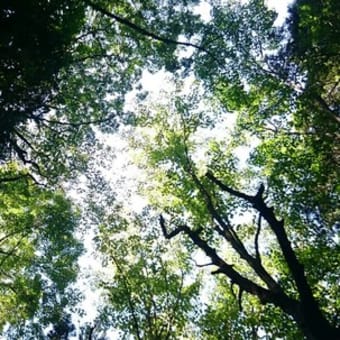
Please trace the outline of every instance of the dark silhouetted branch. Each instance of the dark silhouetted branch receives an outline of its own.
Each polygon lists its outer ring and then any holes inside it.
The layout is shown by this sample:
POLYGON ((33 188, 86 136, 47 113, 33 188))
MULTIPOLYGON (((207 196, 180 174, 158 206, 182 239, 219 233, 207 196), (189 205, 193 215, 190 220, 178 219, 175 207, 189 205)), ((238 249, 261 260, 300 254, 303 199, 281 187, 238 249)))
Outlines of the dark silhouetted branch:
POLYGON ((164 37, 152 32, 147 29, 143 28, 125 18, 119 16, 113 13, 112 13, 91 1, 86 0, 86 3, 94 10, 99 12, 104 15, 133 30, 140 34, 158 41, 160 41, 166 44, 179 45, 190 47, 192 47, 199 50, 209 54, 209 51, 203 47, 199 45, 188 42, 184 42, 164 37))
POLYGON ((254 242, 255 246, 256 258, 261 265, 261 258, 259 250, 259 246, 258 242, 261 230, 262 225, 261 221, 262 217, 260 213, 259 215, 257 224, 257 228, 255 236, 255 240, 254 242))
MULTIPOLYGON (((314 297, 310 286, 307 281, 305 274, 303 265, 299 262, 286 233, 283 220, 280 220, 275 216, 273 207, 268 207, 263 198, 264 186, 261 184, 260 188, 255 196, 251 196, 238 191, 231 188, 219 180, 210 172, 205 175, 219 187, 231 195, 245 200, 253 206, 267 222, 275 235, 280 247, 288 267, 289 268, 295 283, 300 297, 299 308, 292 315, 306 334, 311 330, 306 329, 306 325, 313 328, 313 334, 320 334, 322 337, 322 332, 318 329, 321 328, 330 332, 327 334, 339 334, 339 330, 332 328, 321 312, 318 304, 314 297)), ((288 298, 283 292, 284 300, 288 298)))
POLYGON ((178 227, 172 232, 168 233, 166 229, 164 218, 160 216, 160 222, 163 233, 166 238, 170 239, 182 232, 186 234, 193 242, 197 246, 211 259, 211 263, 218 268, 211 274, 224 274, 235 284, 242 290, 258 297, 262 304, 271 303, 281 308, 290 315, 296 315, 298 310, 297 301, 288 297, 288 296, 281 291, 266 289, 243 276, 233 268, 233 266, 227 263, 220 257, 218 255, 215 249, 210 246, 205 240, 200 237, 198 232, 192 230, 187 226, 183 225, 178 227))

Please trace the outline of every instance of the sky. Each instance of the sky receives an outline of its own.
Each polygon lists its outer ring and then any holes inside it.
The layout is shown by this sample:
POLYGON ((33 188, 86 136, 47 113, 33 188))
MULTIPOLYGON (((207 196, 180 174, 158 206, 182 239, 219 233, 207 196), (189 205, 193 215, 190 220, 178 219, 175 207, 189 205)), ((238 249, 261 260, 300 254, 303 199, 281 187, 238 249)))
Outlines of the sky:
POLYGON ((288 11, 288 6, 293 3, 293 0, 267 0, 266 2, 268 7, 275 10, 278 14, 278 16, 274 24, 278 26, 282 25, 287 15, 288 11))

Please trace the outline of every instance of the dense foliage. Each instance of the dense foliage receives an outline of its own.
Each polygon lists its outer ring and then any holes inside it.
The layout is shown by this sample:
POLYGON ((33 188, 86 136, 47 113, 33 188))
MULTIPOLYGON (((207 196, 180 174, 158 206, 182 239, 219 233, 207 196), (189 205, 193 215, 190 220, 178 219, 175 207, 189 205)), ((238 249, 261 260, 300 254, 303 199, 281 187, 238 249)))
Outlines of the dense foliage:
POLYGON ((98 237, 101 250, 105 255, 104 262, 112 267, 115 273, 109 276, 99 284, 107 293, 107 303, 101 314, 101 327, 110 325, 118 330, 123 338, 132 336, 137 339, 174 339, 184 335, 188 336, 190 331, 188 324, 190 319, 194 319, 193 303, 198 294, 200 282, 193 277, 189 278, 190 266, 179 244, 173 244, 170 248, 160 239, 161 235, 160 230, 152 225, 158 226, 158 221, 152 223, 149 216, 147 220, 135 220, 129 223, 126 219, 120 220, 110 226, 102 225, 102 232, 98 237))
POLYGON ((311 1, 299 0, 292 4, 284 26, 275 26, 276 14, 261 0, 231 1, 76 1, 52 0, 48 1, 4 1, 0 6, 0 61, 0 332, 9 339, 104 339, 113 330, 116 337, 124 339, 254 339, 262 337, 292 339, 339 339, 339 124, 339 6, 336 0, 311 1), (79 270, 77 261, 84 249, 79 240, 80 222, 88 237, 94 236, 95 250, 102 269, 88 275, 103 300, 94 321, 75 327, 74 321, 81 295, 74 286, 79 270), (131 185, 124 181, 125 169, 117 173, 111 154, 103 145, 103 136, 117 136, 119 125, 125 125, 125 133, 139 170, 131 185), (161 93, 156 100, 143 91, 142 77, 145 71, 166 71, 174 89, 161 93), (128 202, 138 192, 144 199, 145 209, 140 213, 128 202), (133 93, 137 99, 135 107, 124 105, 133 93), (204 6, 209 9, 209 15, 200 15, 204 6))
MULTIPOLYGON (((56 192, 38 187, 28 177, 22 177, 9 182, 0 183, 1 234, 0 243, 0 287, 1 291, 0 306, 1 321, 0 326, 2 331, 8 322, 16 328, 9 331, 9 336, 14 338, 31 335, 35 338, 41 338, 45 328, 59 321, 67 309, 72 309, 80 299, 80 293, 68 286, 75 282, 78 270, 77 259, 83 250, 81 243, 75 239, 74 234, 76 230, 79 218, 79 214, 73 209, 70 201, 66 199, 62 191, 56 192)), ((1 169, 2 176, 6 170, 6 176, 18 175, 18 171, 13 164, 11 168, 1 169)))
POLYGON ((20 148, 20 143, 26 143, 25 138, 22 134, 22 127, 26 125, 28 120, 38 119, 50 110, 49 104, 58 88, 58 73, 61 68, 68 66, 73 58, 70 47, 75 35, 80 31, 84 18, 84 10, 78 1, 63 1, 58 0, 46 2, 26 1, 4 1, 1 5, 1 68, 0 72, 1 86, 1 101, 0 160, 7 159, 12 151, 16 151, 22 160, 26 159, 24 150, 20 148))

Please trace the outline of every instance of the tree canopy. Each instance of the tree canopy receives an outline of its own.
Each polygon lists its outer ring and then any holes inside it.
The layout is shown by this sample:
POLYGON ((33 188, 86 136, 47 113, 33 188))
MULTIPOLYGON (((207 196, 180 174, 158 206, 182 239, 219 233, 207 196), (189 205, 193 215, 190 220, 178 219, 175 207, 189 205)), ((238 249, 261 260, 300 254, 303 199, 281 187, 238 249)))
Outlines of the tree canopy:
POLYGON ((4 1, 0 6, 1 37, 0 96, 0 333, 10 339, 106 339, 113 330, 118 339, 255 339, 259 338, 310 339, 336 339, 340 338, 339 301, 339 82, 339 6, 336 0, 313 1, 297 0, 291 5, 285 24, 275 25, 276 13, 262 0, 236 1, 105 1, 52 0, 48 1, 4 1), (86 275, 102 301, 94 320, 75 326, 76 314, 81 318, 87 313, 78 307, 83 297, 76 283, 80 269, 78 261, 90 236, 94 242, 93 254, 100 268, 86 275), (129 165, 137 172, 130 182, 125 182, 129 169, 115 169, 114 157, 122 157, 104 143, 115 138, 129 145, 124 155, 132 154, 129 165), (144 91, 143 74, 165 72, 172 85, 155 97, 144 91), (143 198, 143 210, 130 203, 133 195, 143 198))

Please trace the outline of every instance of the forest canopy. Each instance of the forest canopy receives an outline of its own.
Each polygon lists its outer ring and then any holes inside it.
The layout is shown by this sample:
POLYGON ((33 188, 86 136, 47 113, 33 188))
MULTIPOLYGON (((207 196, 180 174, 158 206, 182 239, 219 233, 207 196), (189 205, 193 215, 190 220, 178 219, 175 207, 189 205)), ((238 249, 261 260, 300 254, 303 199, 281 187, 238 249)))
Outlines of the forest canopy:
POLYGON ((0 335, 9 339, 340 339, 339 265, 339 218, 340 107, 339 102, 340 6, 336 0, 311 1, 297 0, 290 5, 285 22, 281 26, 276 23, 277 14, 263 0, 231 1, 142 1, 72 0, 2 1, 0 8, 0 111, 0 335), (152 93, 146 91, 145 74, 161 75, 168 82, 152 93), (89 301, 90 290, 96 295, 96 303, 89 301))

